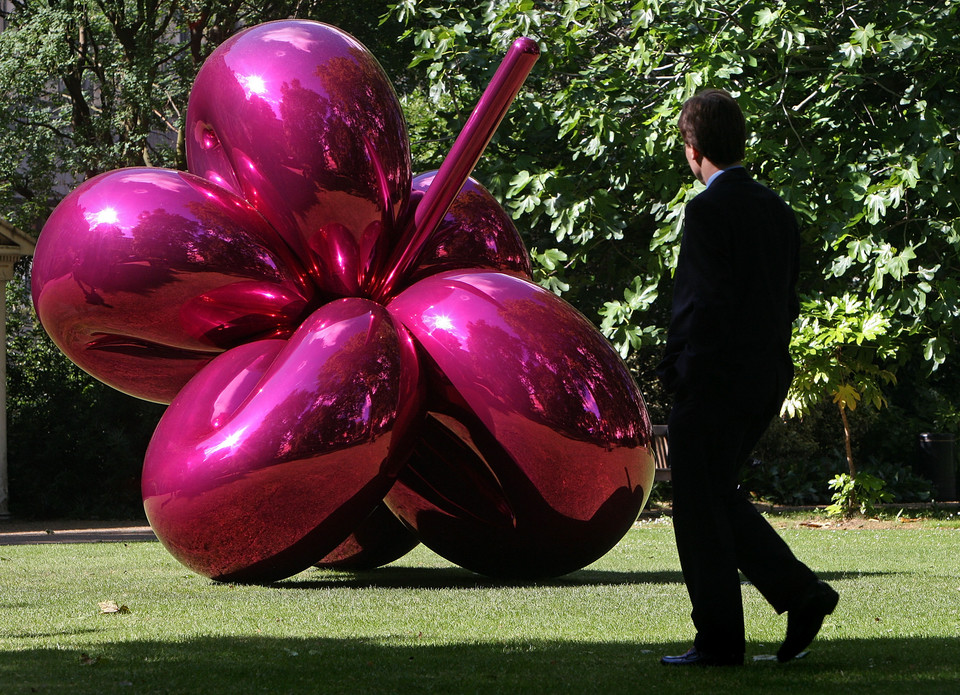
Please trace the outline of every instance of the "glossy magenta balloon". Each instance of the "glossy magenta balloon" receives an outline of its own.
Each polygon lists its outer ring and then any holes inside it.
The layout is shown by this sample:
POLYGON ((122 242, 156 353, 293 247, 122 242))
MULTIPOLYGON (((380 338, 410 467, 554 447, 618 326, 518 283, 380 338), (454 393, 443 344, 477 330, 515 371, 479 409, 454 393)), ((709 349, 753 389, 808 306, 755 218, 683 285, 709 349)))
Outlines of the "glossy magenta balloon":
POLYGON ((428 423, 414 454, 385 500, 392 511, 416 530, 421 541, 440 555, 467 568, 489 575, 529 577, 557 575, 579 568, 602 556, 631 527, 650 492, 654 473, 649 422, 641 394, 618 354, 586 319, 557 296, 525 280, 498 272, 445 272, 417 282, 387 305, 392 315, 405 325, 428 358, 428 423))
POLYGON ((32 273, 33 298, 40 321, 59 348, 80 367, 111 386, 139 398, 168 403, 192 375, 223 350, 253 339, 289 336, 310 309, 315 293, 293 255, 255 209, 228 191, 191 174, 163 169, 142 168, 113 171, 90 179, 64 198, 49 218, 39 238, 32 273))
POLYGON ((439 171, 412 181, 405 125, 397 98, 378 63, 360 43, 337 28, 293 19, 243 30, 215 50, 199 72, 188 107, 186 137, 190 174, 158 169, 122 169, 85 182, 58 207, 40 235, 34 266, 34 300, 43 325, 70 358, 105 382, 139 397, 171 403, 153 436, 144 465, 142 488, 147 515, 161 542, 187 567, 218 580, 268 582, 311 566, 370 567, 396 558, 419 540, 454 562, 485 574, 528 577, 561 574, 596 560, 627 531, 649 493, 653 475, 649 423, 640 393, 621 360, 597 330, 567 303, 531 282, 528 255, 509 216, 470 173, 540 51, 530 38, 515 41, 439 171))
POLYGON ((377 267, 382 266, 393 241, 390 235, 410 193, 411 178, 409 145, 404 118, 394 89, 377 61, 362 44, 337 28, 316 22, 290 20, 263 24, 238 33, 219 46, 203 64, 194 83, 187 114, 187 158, 190 171, 225 186, 250 201, 280 233, 305 264, 319 287, 327 293, 355 297, 377 267))
POLYGON ((159 539, 178 560, 198 573, 218 580, 268 582, 307 568, 336 547, 372 512, 390 487, 409 450, 409 431, 418 411, 416 358, 408 336, 396 327, 384 308, 365 300, 352 298, 331 302, 315 312, 288 341, 258 341, 228 351, 211 362, 175 398, 161 420, 146 454, 142 482, 145 512, 159 539))

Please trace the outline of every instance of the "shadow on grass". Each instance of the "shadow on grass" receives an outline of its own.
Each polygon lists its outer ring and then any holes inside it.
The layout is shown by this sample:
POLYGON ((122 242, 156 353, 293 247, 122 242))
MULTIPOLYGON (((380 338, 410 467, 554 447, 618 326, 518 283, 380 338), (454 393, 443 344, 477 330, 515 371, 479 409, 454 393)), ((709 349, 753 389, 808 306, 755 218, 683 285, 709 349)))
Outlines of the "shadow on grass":
POLYGON ((637 584, 667 584, 682 583, 682 577, 679 571, 649 572, 628 572, 593 570, 581 570, 560 577, 537 580, 504 579, 479 575, 459 567, 415 568, 386 566, 375 570, 359 572, 346 572, 334 570, 317 570, 272 584, 276 588, 311 589, 348 588, 366 588, 370 587, 389 588, 447 589, 452 588, 474 589, 480 587, 494 588, 595 585, 599 586, 637 584))
POLYGON ((73 649, 38 649, 0 652, 0 692, 5 694, 30 693, 201 693, 212 695, 219 693, 495 693, 682 693, 791 693, 796 695, 847 692, 900 695, 907 689, 912 695, 954 692, 960 676, 957 641, 946 639, 839 640, 819 643, 808 657, 788 664, 752 660, 765 646, 749 643, 747 664, 742 668, 696 669, 659 666, 658 656, 687 649, 677 643, 539 641, 468 644, 419 644, 419 635, 392 635, 377 641, 362 639, 243 637, 207 637, 176 641, 132 641, 94 645, 89 653, 73 649))
MULTIPOLYGON (((635 585, 648 584, 683 584, 681 571, 613 571, 584 569, 559 577, 541 580, 507 580, 482 576, 458 567, 420 568, 386 566, 375 570, 359 572, 349 572, 322 569, 313 571, 271 584, 273 588, 287 589, 378 588, 427 589, 452 589, 548 587, 635 585)), ((884 576, 892 573, 878 572, 828 572, 819 574, 820 578, 829 581, 860 578, 866 576, 884 576)))

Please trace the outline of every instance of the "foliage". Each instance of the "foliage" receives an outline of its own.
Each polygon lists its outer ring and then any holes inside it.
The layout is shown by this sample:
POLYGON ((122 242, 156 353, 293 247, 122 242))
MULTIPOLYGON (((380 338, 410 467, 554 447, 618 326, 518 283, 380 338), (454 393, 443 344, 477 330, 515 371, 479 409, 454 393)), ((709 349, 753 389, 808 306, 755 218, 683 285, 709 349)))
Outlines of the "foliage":
MULTIPOLYGON (((439 107, 438 123, 453 123, 478 97, 490 52, 503 52, 512 37, 526 33, 539 39, 545 55, 497 142, 481 165, 481 177, 507 204, 533 249, 538 280, 592 316, 635 368, 648 362, 664 335, 671 272, 675 264, 684 203, 700 190, 684 168, 675 125, 681 103, 701 86, 723 87, 737 96, 749 119, 748 165, 756 176, 783 195, 797 212, 804 242, 801 283, 805 314, 792 344, 799 371, 784 413, 798 417, 823 398, 835 401, 849 434, 848 415, 862 402, 880 408, 899 368, 912 363, 936 371, 955 349, 960 300, 956 260, 960 246, 956 166, 960 63, 955 39, 960 27, 957 1, 931 4, 915 0, 847 4, 839 1, 704 3, 699 0, 595 1, 472 0, 447 7, 429 0, 395 3, 391 15, 409 24, 408 36, 417 46, 416 64, 427 64, 430 94, 450 95, 453 108, 439 107)), ((848 467, 854 472, 851 441, 846 440, 848 467)))
MULTIPOLYGON (((827 482, 838 474, 848 470, 844 462, 842 422, 836 417, 836 406, 825 400, 812 406, 802 418, 775 418, 756 448, 754 464, 745 468, 741 484, 754 498, 766 503, 794 506, 828 505, 832 494, 827 482)), ((892 388, 890 406, 880 411, 868 409, 850 423, 854 459, 859 461, 858 471, 883 479, 895 503, 929 502, 931 498, 931 481, 921 476, 924 469, 920 464, 917 433, 926 414, 918 410, 912 418, 905 415, 903 405, 907 380, 892 388)))
POLYGON ((784 413, 791 417, 805 412, 821 399, 824 390, 832 394, 832 401, 843 409, 854 411, 862 401, 879 409, 886 403, 883 386, 896 383, 895 373, 880 365, 890 365, 896 357, 899 335, 894 333, 890 319, 877 313, 874 300, 859 300, 848 292, 841 297, 805 301, 790 351, 797 369, 792 394, 784 403, 784 413))
MULTIPOLYGON (((833 501, 831 482, 841 475, 849 477, 849 473, 840 471, 841 456, 839 450, 829 449, 819 455, 807 457, 795 454, 765 460, 755 459, 753 466, 748 467, 743 476, 741 484, 750 492, 751 496, 761 502, 789 506, 825 505, 833 501)), ((873 503, 886 502, 905 504, 929 502, 931 498, 931 482, 917 474, 908 463, 901 461, 887 462, 867 457, 858 472, 857 481, 862 476, 882 481, 884 485, 883 492, 890 496, 873 503)))
POLYGON ((845 293, 841 298, 805 302, 791 346, 792 356, 799 372, 791 388, 791 393, 783 405, 783 411, 789 416, 800 415, 821 399, 825 390, 838 407, 844 427, 844 440, 847 464, 851 477, 856 475, 848 412, 852 413, 862 400, 879 410, 885 403, 882 386, 897 382, 893 372, 880 366, 891 362, 896 356, 897 336, 891 334, 891 321, 849 294, 845 293))
POLYGON ((890 461, 885 461, 869 458, 864 463, 861 473, 868 474, 884 482, 884 490, 892 496, 886 501, 894 503, 923 503, 930 502, 932 498, 932 482, 917 473, 912 466, 890 461))
POLYGON ((856 512, 865 516, 873 516, 876 512, 876 505, 892 501, 893 495, 885 489, 885 482, 877 477, 862 472, 855 476, 845 473, 840 473, 828 482, 828 486, 834 490, 830 505, 826 509, 828 516, 849 516, 856 512))
POLYGON ((819 505, 825 503, 828 497, 824 482, 836 468, 836 461, 826 457, 814 459, 759 461, 744 474, 741 485, 746 485, 752 495, 761 501, 780 505, 793 506, 819 505))

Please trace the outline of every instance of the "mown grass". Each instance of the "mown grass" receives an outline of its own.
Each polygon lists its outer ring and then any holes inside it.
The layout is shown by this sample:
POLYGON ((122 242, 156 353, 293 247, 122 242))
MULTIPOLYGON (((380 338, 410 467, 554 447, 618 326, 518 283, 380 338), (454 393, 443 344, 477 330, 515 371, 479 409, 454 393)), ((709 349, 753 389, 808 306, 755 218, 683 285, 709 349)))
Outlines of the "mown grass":
POLYGON ((0 547, 0 693, 579 693, 862 693, 960 693, 960 529, 950 523, 882 529, 782 528, 795 551, 841 592, 841 602, 806 658, 787 664, 753 658, 775 653, 785 628, 785 617, 775 615, 751 586, 743 588, 749 644, 744 668, 690 670, 659 666, 659 655, 686 650, 692 636, 688 606, 668 520, 639 524, 604 558, 582 571, 547 582, 506 584, 479 577, 447 563, 422 547, 387 568, 358 574, 313 570, 269 586, 215 584, 184 569, 156 543, 19 546, 0 547), (97 604, 110 599, 130 612, 103 614, 97 604))

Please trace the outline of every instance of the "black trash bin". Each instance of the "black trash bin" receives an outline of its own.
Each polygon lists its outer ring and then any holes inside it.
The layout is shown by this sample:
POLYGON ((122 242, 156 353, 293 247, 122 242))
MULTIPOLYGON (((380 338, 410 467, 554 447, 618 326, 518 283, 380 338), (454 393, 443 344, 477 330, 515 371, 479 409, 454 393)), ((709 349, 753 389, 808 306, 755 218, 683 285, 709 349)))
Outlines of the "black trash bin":
POLYGON ((957 462, 955 452, 955 435, 947 433, 921 433, 920 438, 920 468, 919 472, 933 483, 934 498, 938 501, 957 500, 957 462))

